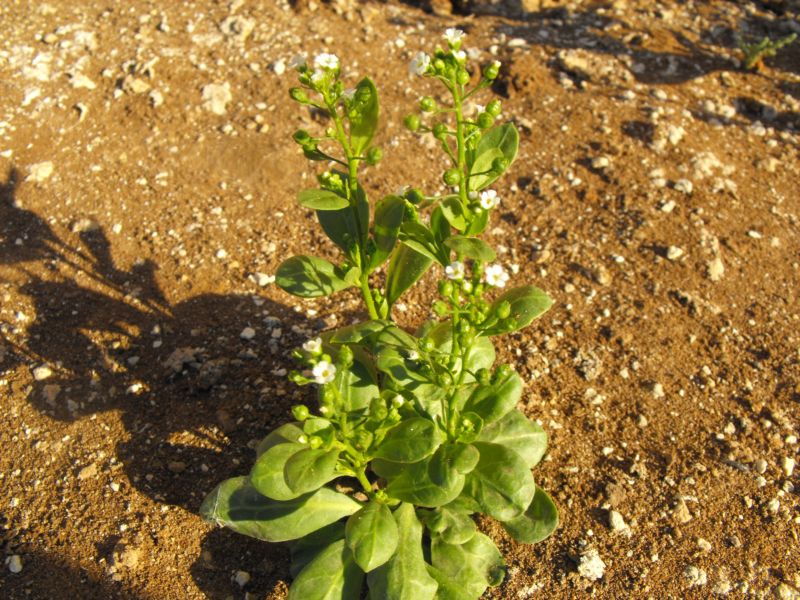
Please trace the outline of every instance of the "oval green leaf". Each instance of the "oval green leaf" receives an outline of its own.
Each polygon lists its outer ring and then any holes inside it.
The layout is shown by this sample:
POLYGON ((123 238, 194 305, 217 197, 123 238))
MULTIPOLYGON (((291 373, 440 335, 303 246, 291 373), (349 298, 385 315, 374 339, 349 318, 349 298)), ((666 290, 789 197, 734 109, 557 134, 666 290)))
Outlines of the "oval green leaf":
POLYGON ((528 467, 532 468, 540 462, 546 452, 547 446, 547 434, 539 424, 530 420, 517 409, 511 411, 500 419, 490 424, 484 428, 479 437, 479 441, 488 442, 504 446, 518 453, 528 467))
POLYGON ((283 262, 279 267, 276 273, 276 283, 285 291, 294 295, 306 298, 326 296, 354 285, 352 278, 330 262, 322 258, 307 256, 294 256, 283 262))
POLYGON ((503 524, 507 531, 519 542, 533 544, 546 539, 558 526, 559 518, 557 508, 548 494, 537 486, 533 500, 525 513, 503 524))
POLYGON ((346 542, 353 554, 355 561, 363 571, 368 572, 387 562, 395 552, 398 544, 399 537, 397 525, 391 512, 385 504, 373 500, 349 517, 346 526, 346 542))
POLYGON ((506 323, 497 323, 484 330, 484 335, 496 335, 521 329, 549 310, 553 303, 552 299, 542 290, 533 286, 525 286, 512 289, 504 293, 493 302, 490 313, 496 310, 501 303, 506 302, 510 303, 511 311, 506 323))
POLYGON ((495 251, 487 244, 478 238, 455 235, 445 240, 444 244, 459 255, 483 262, 492 262, 496 257, 495 251))
POLYGON ((347 547, 344 540, 340 540, 333 543, 327 547, 312 560, 299 574, 291 586, 287 600, 356 600, 360 598, 364 574, 356 564, 350 551, 347 547))
POLYGON ((377 90, 373 82, 368 78, 364 78, 357 85, 347 113, 350 125, 350 143, 352 152, 356 156, 361 156, 370 144, 378 125, 379 109, 379 103, 377 90))
POLYGON ((259 457, 250 473, 250 482, 257 491, 268 498, 283 501, 290 500, 302 495, 302 492, 295 492, 287 486, 284 476, 284 468, 288 460, 295 454, 308 448, 307 446, 297 443, 281 443, 270 448, 259 457))
POLYGON ((439 570, 451 579, 458 582, 469 593, 472 598, 479 598, 487 587, 497 585, 501 582, 505 574, 505 564, 499 551, 492 540, 481 533, 476 533, 464 544, 452 544, 447 542, 441 537, 433 537, 431 545, 431 560, 433 567, 439 570))
POLYGON ((390 307, 399 299, 402 294, 422 277, 429 268, 433 261, 430 257, 415 250, 404 244, 400 244, 392 254, 387 272, 386 287, 386 299, 390 307))
POLYGON ((383 263, 389 256, 396 244, 405 212, 405 200, 397 196, 390 195, 383 198, 376 204, 373 227, 373 236, 375 244, 375 250, 370 259, 369 272, 373 270, 383 263))
POLYGON ((469 190, 481 190, 493 182, 503 173, 487 173, 491 168, 494 160, 501 157, 506 160, 506 170, 516 157, 519 143, 519 135, 513 123, 506 123, 491 129, 482 136, 475 151, 475 159, 470 168, 469 190))
POLYGON ((521 397, 523 386, 520 376, 514 371, 510 371, 506 377, 492 384, 484 386, 478 386, 466 402, 463 410, 477 413, 483 420, 487 424, 497 420, 515 408, 521 397))
POLYGON ((346 495, 323 487, 313 493, 283 502, 269 499, 257 492, 250 484, 247 477, 236 477, 223 482, 206 497, 200 509, 201 516, 207 520, 229 528, 236 532, 269 542, 281 542, 300 538, 354 513, 361 508, 361 504, 346 495))
POLYGON ((276 445, 288 442, 299 442, 300 436, 304 433, 301 426, 298 422, 291 422, 280 426, 271 432, 261 440, 256 449, 256 457, 261 455, 272 447, 276 445))
POLYGON ((308 189, 299 193, 297 197, 298 203, 307 208, 322 211, 327 211, 343 209, 349 206, 347 199, 329 190, 315 189, 308 189))
POLYGON ((336 477, 336 467, 340 450, 316 449, 307 447, 289 457, 284 466, 284 475, 287 486, 293 491, 301 494, 310 492, 318 489, 323 485, 336 477))
POLYGON ((294 578, 317 556, 335 541, 344 540, 345 534, 345 523, 338 521, 309 534, 300 539, 289 542, 291 556, 290 575, 294 578))
POLYGON ((441 435, 437 426, 431 420, 420 417, 413 417, 403 421, 388 431, 374 455, 377 458, 381 458, 389 461, 403 463, 415 463, 432 454, 441 443, 441 435))

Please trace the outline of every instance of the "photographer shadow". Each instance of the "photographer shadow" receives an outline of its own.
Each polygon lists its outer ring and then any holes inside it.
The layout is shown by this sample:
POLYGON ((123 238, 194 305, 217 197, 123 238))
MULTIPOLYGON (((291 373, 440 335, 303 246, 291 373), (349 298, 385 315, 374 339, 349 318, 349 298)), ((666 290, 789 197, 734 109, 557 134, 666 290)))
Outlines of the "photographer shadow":
MULTIPOLYGON (((14 198, 19 174, 14 170, 0 189, 0 270, 13 272, 21 302, 25 302, 26 324, 2 329, 0 371, 48 366, 52 374, 26 387, 28 404, 55 422, 73 422, 109 412, 118 414, 125 433, 117 438, 113 455, 121 464, 131 486, 151 499, 196 513, 205 494, 227 477, 243 474, 253 462, 253 446, 271 429, 288 419, 290 405, 303 400, 307 391, 296 388, 286 379, 286 372, 295 366, 288 351, 325 326, 321 321, 311 324, 293 309, 260 296, 245 294, 202 294, 171 304, 159 285, 157 264, 147 259, 125 269, 115 263, 109 238, 98 223, 85 224, 61 236, 33 211, 20 208, 14 198), (240 336, 246 326, 257 333, 251 340, 240 336)), ((203 554, 191 569, 195 579, 209 597, 226 597, 231 591, 231 574, 243 568, 243 558, 266 557, 257 571, 264 589, 289 575, 283 549, 225 531, 212 531, 202 540, 203 554)))

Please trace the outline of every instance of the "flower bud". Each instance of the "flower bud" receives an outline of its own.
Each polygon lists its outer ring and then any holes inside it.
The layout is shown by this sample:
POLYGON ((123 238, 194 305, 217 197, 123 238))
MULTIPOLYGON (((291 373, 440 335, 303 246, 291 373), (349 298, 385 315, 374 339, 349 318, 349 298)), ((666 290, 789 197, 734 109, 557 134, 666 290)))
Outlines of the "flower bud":
POLYGON ((443 316, 447 314, 449 309, 446 303, 440 300, 438 300, 433 303, 432 310, 439 316, 443 316))
POLYGON ((306 130, 300 129, 294 132, 293 137, 294 141, 301 145, 307 144, 311 139, 310 134, 306 130))
POLYGON ((461 85, 467 85, 470 80, 470 76, 468 72, 464 69, 459 69, 456 78, 457 83, 461 85))
POLYGON ((415 188, 407 191, 404 196, 404 198, 413 204, 418 204, 424 200, 424 196, 421 190, 415 188))
POLYGON ((309 99, 306 91, 301 88, 294 87, 290 89, 289 93, 291 98, 296 101, 302 104, 309 104, 309 99))
POLYGON ((497 99, 492 99, 487 105, 485 111, 494 117, 500 116, 502 109, 501 102, 497 99))
POLYGON ((436 139, 440 140, 444 140, 447 135, 447 127, 445 123, 437 123, 433 128, 433 134, 436 139))
POLYGON ((322 402, 326 404, 331 404, 335 399, 335 394, 333 390, 328 386, 321 387, 322 402))
POLYGON ((444 73, 446 69, 446 63, 441 58, 437 58, 433 63, 434 70, 436 74, 440 74, 440 75, 444 73))
POLYGON ((415 132, 420 128, 421 124, 420 119, 418 115, 413 113, 406 116, 404 120, 404 124, 406 128, 410 131, 415 132))
POLYGON ((376 397, 371 401, 369 409, 369 413, 371 417, 375 420, 380 421, 384 420, 388 415, 388 410, 385 401, 382 397, 376 397))
POLYGON ((368 448, 372 442, 374 437, 372 433, 366 430, 360 430, 356 435, 356 444, 357 448, 364 450, 368 448))
POLYGON ((501 364, 495 371, 492 378, 495 383, 509 377, 514 370, 507 364, 501 364))
POLYGON ((304 405, 296 405, 291 408, 294 418, 298 421, 305 421, 309 416, 309 409, 304 405))
POLYGON ((421 99, 419 105, 421 112, 431 112, 437 109, 437 103, 432 97, 428 96, 421 99))
POLYGON ((341 367, 345 369, 353 364, 353 353, 352 349, 348 346, 344 344, 339 351, 338 362, 341 367))
POLYGON ((308 441, 309 445, 312 449, 316 449, 321 447, 323 443, 323 439, 317 436, 311 436, 308 441))
POLYGON ((498 319, 504 319, 508 318, 511 312, 511 304, 507 301, 502 301, 498 306, 495 312, 498 319))
POLYGON ((292 371, 288 376, 288 379, 295 384, 300 386, 308 384, 308 379, 300 373, 296 371, 292 371))
POLYGON ((508 167, 509 161, 504 157, 498 157, 493 160, 492 165, 492 171, 493 171, 499 174, 504 172, 508 167))
POLYGON ((427 337, 420 340, 420 347, 424 352, 428 353, 432 352, 435 348, 435 344, 433 340, 427 337))
POLYGON ((485 68, 483 75, 486 80, 493 81, 499 75, 500 65, 499 61, 494 61, 485 68))
POLYGON ((376 165, 382 158, 382 149, 378 147, 371 147, 367 152, 366 156, 366 160, 367 164, 372 165, 376 165))
POLYGON ((447 185, 452 186, 458 185, 461 182, 462 174, 460 170, 456 168, 451 168, 446 171, 443 176, 443 180, 447 185))
POLYGON ((440 295, 446 297, 450 297, 453 292, 453 285, 451 281, 447 280, 441 280, 438 284, 438 290, 440 295))
POLYGON ((482 129, 486 129, 492 126, 494 122, 494 117, 487 112, 482 112, 478 117, 477 122, 478 126, 482 129))
POLYGON ((388 419, 386 419, 390 422, 398 422, 401 418, 399 411, 395 408, 394 408, 389 411, 388 419))
POLYGON ((489 384, 491 379, 491 374, 489 370, 485 368, 480 368, 476 374, 476 378, 479 384, 484 386, 489 384))

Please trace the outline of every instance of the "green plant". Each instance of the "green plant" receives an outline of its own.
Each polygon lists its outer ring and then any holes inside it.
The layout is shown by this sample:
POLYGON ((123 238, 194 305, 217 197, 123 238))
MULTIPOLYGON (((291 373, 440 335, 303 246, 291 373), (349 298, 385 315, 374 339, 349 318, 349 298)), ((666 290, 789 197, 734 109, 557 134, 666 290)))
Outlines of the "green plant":
POLYGON ((378 120, 378 95, 371 80, 363 78, 351 92, 344 88, 336 56, 320 54, 311 69, 301 60, 296 62, 301 87, 292 89, 291 97, 327 117, 331 125, 321 138, 299 130, 293 137, 310 160, 332 162, 342 168, 323 172, 318 178, 321 187, 299 193, 299 204, 315 210, 322 228, 344 255, 339 265, 310 255, 290 257, 278 269, 276 282, 286 291, 302 297, 317 297, 355 286, 362 294, 370 319, 324 334, 293 352, 306 369, 290 374, 297 385, 318 384, 318 410, 299 404, 292 409, 295 420, 272 431, 258 446, 256 462, 249 475, 226 480, 207 496, 200 511, 209 520, 268 542, 291 541, 292 573, 291 599, 361 598, 365 578, 371 599, 473 599, 504 579, 504 561, 492 540, 477 530, 472 514, 482 513, 498 520, 519 542, 534 543, 546 538, 557 526, 558 513, 550 497, 534 483, 531 471, 546 453, 547 433, 515 408, 524 388, 520 376, 508 365, 497 366, 491 337, 522 329, 551 307, 550 297, 532 285, 510 289, 489 302, 483 295, 506 285, 509 275, 493 261, 496 253, 478 237, 500 199, 489 187, 515 159, 519 137, 512 123, 493 125, 502 108, 494 99, 473 118, 465 116, 465 102, 496 79, 500 63, 489 64, 473 87, 458 29, 446 31, 447 49, 438 48, 432 57, 420 52, 411 63, 411 71, 441 81, 452 100, 443 106, 428 96, 419 105, 430 124, 424 125, 418 113, 405 118, 408 129, 434 134, 451 163, 442 175, 451 192, 432 197, 414 189, 380 199, 372 210, 359 179, 359 164, 378 162, 381 152, 371 144, 378 120), (436 262, 444 269, 431 319, 412 335, 391 321, 392 304, 436 262), (382 287, 376 269, 388 262, 382 287))
POLYGON ((764 37, 759 43, 748 43, 739 37, 736 42, 745 56, 744 67, 749 70, 761 65, 764 57, 771 57, 776 55, 779 50, 795 41, 797 34, 793 33, 774 41, 768 37, 764 37))

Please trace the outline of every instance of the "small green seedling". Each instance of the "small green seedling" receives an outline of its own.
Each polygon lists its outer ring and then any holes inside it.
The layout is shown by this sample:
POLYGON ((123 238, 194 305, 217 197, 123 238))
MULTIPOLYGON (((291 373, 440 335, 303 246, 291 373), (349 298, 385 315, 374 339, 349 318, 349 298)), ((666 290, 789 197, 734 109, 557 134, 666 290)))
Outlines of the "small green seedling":
POLYGON ((206 519, 265 541, 290 543, 293 582, 288 597, 293 600, 354 599, 392 600, 475 599, 504 580, 504 561, 493 541, 477 529, 473 514, 494 517, 518 542, 535 543, 547 538, 557 526, 559 513, 547 493, 535 484, 531 471, 545 456, 548 435, 517 408, 525 384, 510 365, 495 365, 494 336, 521 330, 550 308, 552 301, 542 290, 528 284, 503 291, 511 277, 496 260, 495 251, 479 238, 501 198, 490 187, 515 160, 519 135, 511 123, 495 124, 502 111, 498 99, 466 115, 467 100, 490 87, 501 64, 487 64, 479 76, 471 76, 459 29, 445 32, 446 47, 413 58, 411 73, 440 81, 450 98, 441 104, 429 96, 420 100, 420 111, 405 118, 408 130, 432 133, 447 157, 444 193, 429 195, 412 188, 370 203, 358 175, 361 163, 377 164, 382 152, 372 144, 378 121, 378 93, 368 77, 346 90, 337 56, 321 53, 310 67, 302 57, 294 62, 301 85, 290 92, 293 99, 327 117, 329 128, 320 136, 301 130, 293 136, 308 159, 331 165, 318 176, 319 187, 299 192, 298 203, 315 211, 322 229, 342 253, 337 264, 315 256, 292 256, 278 268, 276 282, 286 292, 309 299, 355 287, 362 296, 370 319, 310 339, 293 353, 303 367, 290 375, 295 384, 317 386, 318 406, 294 405, 294 420, 275 429, 258 444, 256 461, 249 474, 224 481, 205 498, 200 512, 206 519), (392 306, 434 264, 441 275, 430 319, 411 334, 392 321, 392 306))
POLYGON ((775 56, 780 49, 794 42, 798 34, 792 33, 780 39, 772 41, 769 37, 764 37, 760 42, 751 44, 746 42, 740 38, 738 41, 738 45, 744 55, 744 67, 748 70, 759 68, 763 65, 763 58, 775 56))

